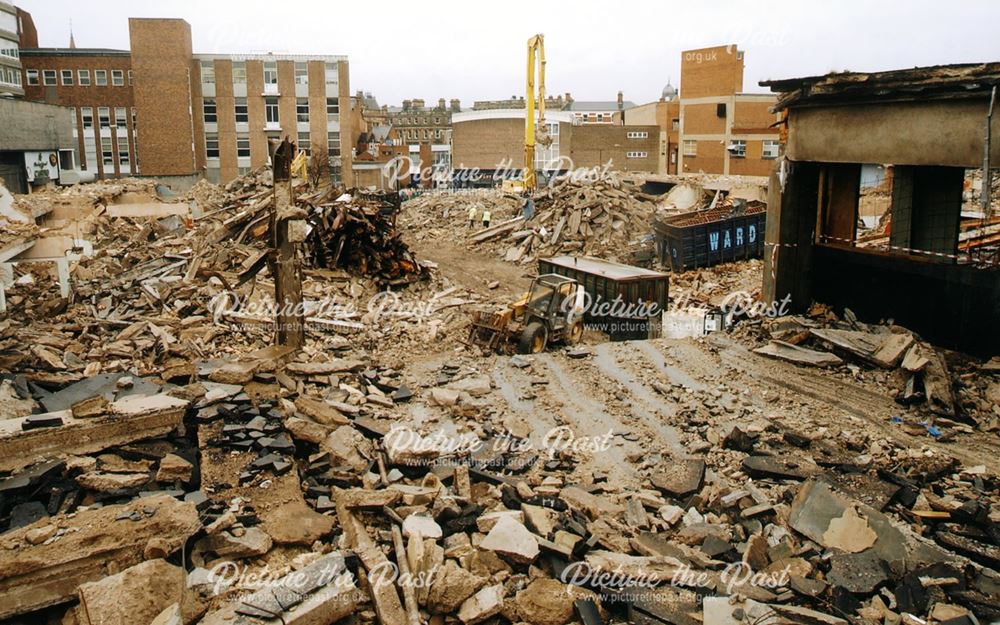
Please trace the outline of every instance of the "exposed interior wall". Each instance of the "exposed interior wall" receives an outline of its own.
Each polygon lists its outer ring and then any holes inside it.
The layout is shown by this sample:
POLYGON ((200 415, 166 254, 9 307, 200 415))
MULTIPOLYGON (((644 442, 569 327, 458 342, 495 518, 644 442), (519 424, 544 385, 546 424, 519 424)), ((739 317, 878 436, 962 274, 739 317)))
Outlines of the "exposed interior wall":
POLYGON ((956 167, 905 167, 895 167, 892 191, 892 229, 890 235, 890 244, 895 247, 949 255, 954 255, 957 251, 964 177, 964 169, 956 167))

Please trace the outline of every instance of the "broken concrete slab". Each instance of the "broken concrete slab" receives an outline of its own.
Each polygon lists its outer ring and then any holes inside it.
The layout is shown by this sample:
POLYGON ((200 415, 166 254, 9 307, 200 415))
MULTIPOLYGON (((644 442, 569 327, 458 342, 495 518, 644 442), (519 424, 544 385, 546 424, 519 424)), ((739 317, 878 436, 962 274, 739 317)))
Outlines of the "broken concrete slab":
POLYGON ((6 598, 0 605, 0 619, 26 613, 73 599, 80 584, 104 578, 110 562, 122 569, 139 563, 150 540, 157 539, 163 548, 172 552, 180 548, 201 526, 194 504, 179 502, 168 495, 157 495, 122 505, 114 505, 78 512, 72 518, 54 517, 48 522, 76 530, 66 533, 53 543, 30 546, 24 538, 33 526, 10 531, 0 537, 0 595, 6 598))
POLYGON ((894 368, 898 366, 907 352, 914 343, 914 336, 908 332, 893 333, 889 332, 878 334, 859 331, 812 328, 808 330, 813 336, 855 356, 871 364, 888 369, 894 368))
POLYGON ((21 431, 22 417, 0 421, 0 471, 15 471, 40 460, 71 455, 83 455, 135 441, 164 435, 175 429, 181 424, 188 401, 164 395, 131 396, 110 404, 112 414, 76 420, 68 410, 48 414, 58 416, 63 420, 63 426, 21 431))
POLYGON ((160 460, 155 480, 159 482, 173 482, 175 481, 186 482, 190 481, 195 467, 185 459, 175 454, 167 454, 160 460))
POLYGON ((100 580, 83 584, 78 588, 79 605, 76 610, 77 622, 81 625, 130 625, 152 621, 162 612, 176 602, 181 601, 186 589, 186 574, 184 570, 161 559, 155 559, 143 562, 100 580))
POLYGON ((504 588, 502 584, 484 587, 462 603, 458 613, 458 617, 464 625, 475 625, 499 613, 503 607, 503 600, 504 588))
POLYGON ((700 489, 705 473, 705 460, 688 458, 686 459, 672 459, 668 468, 653 476, 652 482, 655 487, 677 498, 683 497, 700 489))
POLYGON ((488 580, 484 577, 476 575, 459 566, 454 560, 448 559, 444 564, 435 574, 427 596, 426 605, 429 611, 436 614, 449 614, 457 610, 471 596, 485 585, 488 580))
POLYGON ((490 550, 507 557, 516 563, 527 564, 533 561, 538 556, 539 550, 538 542, 535 536, 523 525, 512 518, 505 516, 500 518, 480 544, 479 548, 490 550))

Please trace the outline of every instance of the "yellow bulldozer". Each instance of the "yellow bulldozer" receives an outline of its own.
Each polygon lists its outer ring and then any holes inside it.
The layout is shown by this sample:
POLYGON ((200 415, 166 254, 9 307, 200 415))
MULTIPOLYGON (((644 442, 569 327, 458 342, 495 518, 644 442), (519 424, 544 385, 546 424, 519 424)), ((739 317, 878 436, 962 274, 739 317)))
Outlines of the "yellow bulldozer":
POLYGON ((581 340, 584 328, 585 291, 576 280, 556 274, 542 274, 533 279, 529 292, 501 311, 473 311, 468 343, 479 346, 487 350, 509 353, 513 346, 520 355, 543 352, 547 345, 554 343, 573 345, 581 340))

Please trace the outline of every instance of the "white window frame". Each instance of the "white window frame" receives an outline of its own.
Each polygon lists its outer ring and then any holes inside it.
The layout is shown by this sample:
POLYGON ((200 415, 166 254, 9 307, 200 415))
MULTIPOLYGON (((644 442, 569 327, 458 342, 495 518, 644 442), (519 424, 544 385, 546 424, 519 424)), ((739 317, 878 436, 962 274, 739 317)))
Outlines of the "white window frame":
POLYGON ((296 119, 297 123, 309 123, 310 115, 309 98, 296 98, 296 119), (304 105, 304 113, 302 108, 304 105))
POLYGON ((214 61, 208 61, 202 61, 200 64, 201 84, 215 84, 215 72, 214 61))
POLYGON ((269 124, 280 124, 280 113, 279 98, 276 96, 268 96, 264 98, 265 110, 265 121, 269 124))
POLYGON ((80 86, 91 86, 91 74, 89 69, 78 69, 77 72, 77 84, 80 86))
POLYGON ((28 86, 36 86, 40 84, 40 79, 39 70, 35 69, 25 69, 26 77, 28 86))
POLYGON ((237 158, 249 158, 251 154, 251 145, 249 133, 243 132, 238 132, 236 135, 237 158), (245 154, 241 153, 242 149, 240 144, 245 144, 245 154))
POLYGON ((746 158, 746 140, 731 140, 729 148, 735 147, 739 149, 728 149, 729 154, 731 158, 746 158))
POLYGON ((326 98, 327 119, 328 123, 335 123, 339 118, 339 102, 338 98, 326 98), (333 107, 333 112, 331 112, 331 107, 333 107))
POLYGON ((628 139, 644 139, 648 138, 648 131, 628 131, 626 135, 628 139))
POLYGON ((263 79, 264 85, 272 84, 277 85, 278 83, 278 67, 276 62, 263 62, 263 79))
POLYGON ((107 70, 102 69, 94 70, 95 82, 95 86, 108 86, 107 70))
POLYGON ((81 122, 83 130, 92 130, 94 126, 94 112, 93 107, 81 107, 81 122), (89 123, 87 122, 89 117, 89 123))
POLYGON ((626 158, 632 158, 636 159, 641 158, 648 158, 648 152, 644 151, 627 151, 626 154, 626 158))
POLYGON ((697 157, 698 145, 697 140, 684 139, 682 143, 682 155, 685 157, 697 157))
POLYGON ((127 111, 126 107, 114 107, 114 124, 116 128, 121 129, 127 129, 127 111))
POLYGON ((295 84, 300 84, 304 85, 308 84, 308 62, 294 62, 294 70, 295 84))
POLYGON ((311 144, 310 133, 307 131, 298 131, 296 141, 298 150, 304 152, 308 156, 311 152, 311 144))
POLYGON ((219 136, 218 132, 206 132, 205 138, 206 150, 206 158, 210 159, 215 158, 220 158, 219 136))
POLYGON ((47 70, 42 70, 42 82, 43 86, 56 86, 58 78, 56 70, 45 69, 47 70))
POLYGON ((111 127, 111 121, 110 114, 111 116, 111 111, 110 107, 97 107, 97 119, 98 125, 102 130, 111 127))
POLYGON ((764 140, 762 143, 762 159, 777 159, 780 153, 780 144, 778 140, 764 140), (772 153, 769 153, 769 148, 773 148, 772 153))
POLYGON ((232 78, 233 84, 246 84, 247 81, 246 66, 245 62, 239 61, 234 61, 232 65, 232 78))
POLYGON ((249 123, 249 109, 248 102, 246 97, 236 97, 234 103, 234 112, 236 119, 236 123, 249 123), (246 112, 240 113, 239 108, 244 108, 246 112), (241 117, 245 117, 245 119, 240 119, 241 117))
POLYGON ((217 102, 215 98, 204 98, 203 103, 203 117, 205 123, 218 123, 218 117, 217 102))
POLYGON ((69 69, 63 69, 59 71, 60 75, 60 84, 63 86, 74 86, 74 82, 73 70, 69 69))
POLYGON ((124 71, 122 70, 111 70, 111 81, 112 86, 124 86, 125 82, 124 71))

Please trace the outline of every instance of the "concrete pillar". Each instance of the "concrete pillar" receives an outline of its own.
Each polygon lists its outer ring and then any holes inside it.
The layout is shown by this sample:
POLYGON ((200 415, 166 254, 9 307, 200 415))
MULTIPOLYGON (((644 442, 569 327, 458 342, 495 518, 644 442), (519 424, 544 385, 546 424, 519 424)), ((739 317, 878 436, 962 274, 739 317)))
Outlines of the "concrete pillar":
POLYGON ((60 259, 55 261, 60 289, 60 294, 63 299, 67 299, 70 294, 70 284, 69 261, 66 259, 60 259))

